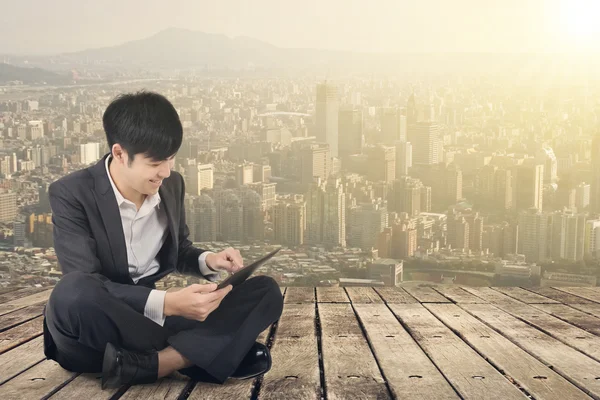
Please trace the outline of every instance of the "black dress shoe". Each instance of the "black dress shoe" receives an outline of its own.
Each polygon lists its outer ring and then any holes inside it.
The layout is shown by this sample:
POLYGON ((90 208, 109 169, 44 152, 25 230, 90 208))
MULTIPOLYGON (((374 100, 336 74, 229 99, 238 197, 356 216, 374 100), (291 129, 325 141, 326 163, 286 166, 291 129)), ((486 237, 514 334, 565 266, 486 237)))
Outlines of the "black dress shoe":
POLYGON ((148 352, 137 352, 129 351, 116 347, 110 343, 107 343, 104 354, 102 374, 102 389, 119 387, 123 385, 130 385, 156 382, 158 377, 158 354, 156 351, 148 352))
POLYGON ((240 379, 250 379, 263 374, 270 370, 272 363, 272 361, 269 349, 264 344, 257 342, 255 343, 231 376, 231 378, 240 379))

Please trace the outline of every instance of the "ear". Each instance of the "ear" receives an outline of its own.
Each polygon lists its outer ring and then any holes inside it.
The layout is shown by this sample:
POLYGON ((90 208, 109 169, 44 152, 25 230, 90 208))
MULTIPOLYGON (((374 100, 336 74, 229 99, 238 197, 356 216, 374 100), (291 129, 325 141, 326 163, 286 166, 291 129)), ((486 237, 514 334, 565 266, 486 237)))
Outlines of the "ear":
POLYGON ((125 150, 120 146, 121 145, 117 143, 113 145, 111 150, 113 158, 114 159, 118 162, 122 164, 125 162, 125 150))

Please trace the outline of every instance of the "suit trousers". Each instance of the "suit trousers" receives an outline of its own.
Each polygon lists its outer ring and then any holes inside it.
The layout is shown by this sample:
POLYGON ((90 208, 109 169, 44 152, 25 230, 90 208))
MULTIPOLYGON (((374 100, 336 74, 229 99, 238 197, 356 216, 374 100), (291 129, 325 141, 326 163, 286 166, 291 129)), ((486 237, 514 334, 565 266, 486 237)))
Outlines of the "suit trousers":
POLYGON ((192 320, 177 316, 167 316, 162 327, 108 292, 101 280, 91 275, 76 271, 63 276, 54 289, 45 308, 44 331, 46 357, 58 362, 64 369, 75 372, 101 372, 104 349, 108 342, 131 351, 160 351, 170 345, 203 371, 195 379, 218 383, 222 383, 233 373, 252 346, 261 332, 280 318, 284 306, 280 289, 276 281, 268 276, 255 276, 236 287, 224 298, 219 306, 203 321, 192 320))

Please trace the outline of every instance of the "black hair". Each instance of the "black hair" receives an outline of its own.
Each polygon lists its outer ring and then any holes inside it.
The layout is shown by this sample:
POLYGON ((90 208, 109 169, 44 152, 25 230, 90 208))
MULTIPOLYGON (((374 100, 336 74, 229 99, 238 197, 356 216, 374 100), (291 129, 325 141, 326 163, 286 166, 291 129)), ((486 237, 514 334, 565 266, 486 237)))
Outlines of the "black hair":
POLYGON ((177 153, 181 145, 183 133, 182 125, 176 110, 166 97, 157 93, 145 91, 119 95, 108 106, 103 116, 103 124, 110 151, 116 142, 127 152, 131 163, 136 154, 142 154, 156 162, 165 160, 177 153))

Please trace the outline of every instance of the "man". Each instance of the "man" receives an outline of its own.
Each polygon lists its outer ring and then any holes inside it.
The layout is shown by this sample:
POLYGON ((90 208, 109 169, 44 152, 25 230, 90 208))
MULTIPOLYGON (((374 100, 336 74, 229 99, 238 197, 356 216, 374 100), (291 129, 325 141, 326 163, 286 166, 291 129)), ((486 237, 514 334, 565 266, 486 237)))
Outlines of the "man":
POLYGON ((281 293, 276 282, 271 277, 257 276, 249 279, 232 291, 231 285, 218 291, 216 283, 192 285, 177 291, 155 290, 155 282, 174 271, 215 281, 222 271, 233 273, 244 265, 240 253, 231 247, 217 254, 194 247, 188 237, 184 206, 185 182, 180 174, 171 170, 174 157, 181 145, 183 130, 176 110, 164 96, 149 92, 121 95, 109 105, 103 117, 103 123, 110 150, 97 164, 70 174, 52 183, 48 189, 52 211, 55 250, 64 275, 53 290, 44 312, 44 348, 47 358, 55 360, 65 369, 76 372, 102 372, 102 388, 117 387, 126 384, 151 383, 178 370, 194 380, 222 383, 229 377, 245 379, 263 374, 271 368, 269 349, 256 341, 257 336, 280 317, 283 305, 281 293))

